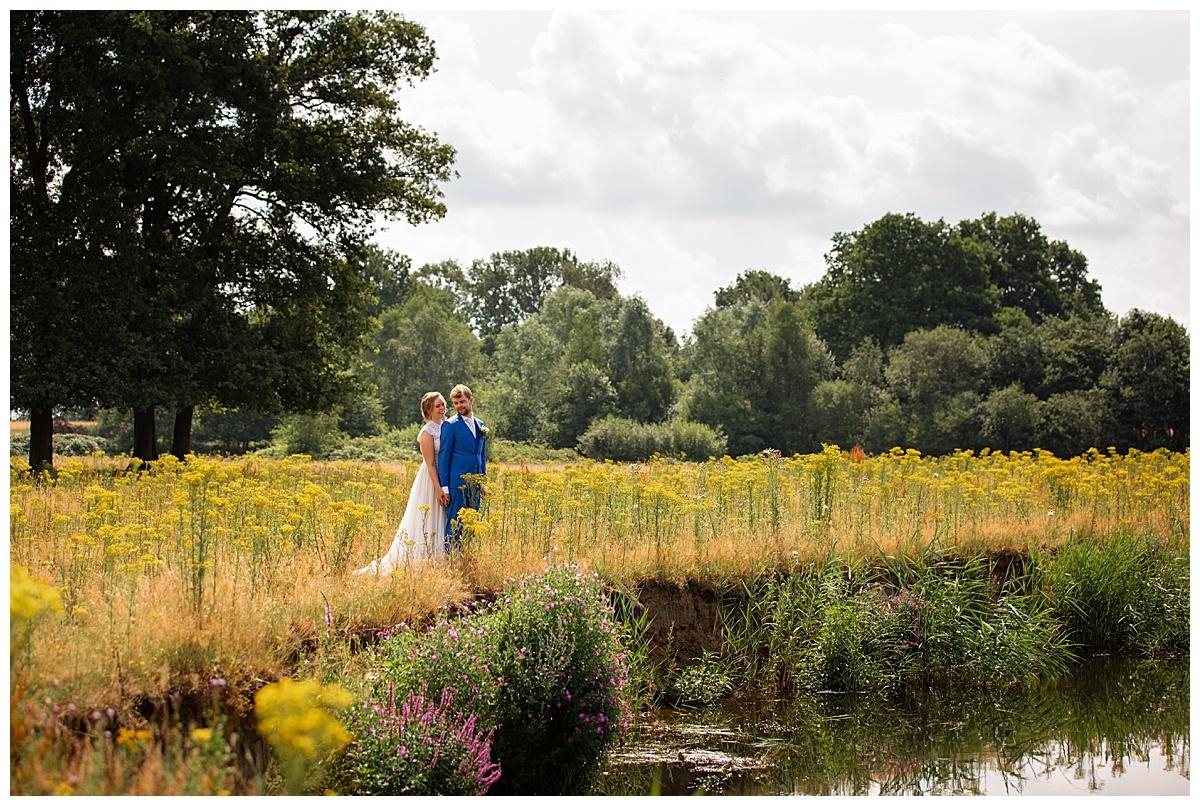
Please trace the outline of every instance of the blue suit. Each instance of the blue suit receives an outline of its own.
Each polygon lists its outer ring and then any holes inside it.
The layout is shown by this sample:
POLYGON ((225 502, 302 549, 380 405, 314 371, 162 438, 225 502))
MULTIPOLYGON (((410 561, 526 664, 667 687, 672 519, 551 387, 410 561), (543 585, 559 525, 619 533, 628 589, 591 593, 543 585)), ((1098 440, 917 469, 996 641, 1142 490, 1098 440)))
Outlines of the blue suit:
POLYGON ((476 429, 475 434, 461 417, 455 416, 444 421, 440 434, 440 448, 438 460, 438 473, 440 484, 449 491, 450 502, 446 510, 445 549, 447 553, 461 548, 461 529, 458 519, 459 510, 466 506, 479 511, 481 501, 481 490, 478 484, 463 479, 464 474, 486 475, 486 437, 482 434, 483 422, 475 418, 476 429))

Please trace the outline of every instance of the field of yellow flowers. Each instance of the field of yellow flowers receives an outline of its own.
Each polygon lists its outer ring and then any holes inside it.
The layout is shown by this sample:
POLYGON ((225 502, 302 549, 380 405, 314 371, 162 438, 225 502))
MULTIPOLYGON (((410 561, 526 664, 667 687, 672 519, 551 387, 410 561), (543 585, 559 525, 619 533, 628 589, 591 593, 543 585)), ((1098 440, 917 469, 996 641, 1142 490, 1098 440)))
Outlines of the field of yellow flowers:
POLYGON ((33 480, 19 457, 12 460, 10 480, 10 558, 12 566, 12 678, 22 697, 98 708, 224 680, 274 679, 292 673, 323 635, 351 636, 417 619, 559 562, 591 568, 615 586, 630 587, 645 579, 735 581, 821 562, 832 556, 895 557, 925 552, 931 545, 973 554, 1055 547, 1069 539, 1130 531, 1188 539, 1189 455, 1165 452, 1120 454, 1095 451, 1067 460, 1043 452, 925 457, 912 450, 868 457, 830 447, 815 455, 685 463, 665 460, 633 465, 585 462, 535 468, 502 464, 487 481, 483 509, 469 520, 463 558, 404 569, 385 578, 355 577, 350 572, 385 552, 404 507, 416 465, 253 458, 164 457, 148 472, 131 472, 126 457, 62 458, 55 479, 33 480))

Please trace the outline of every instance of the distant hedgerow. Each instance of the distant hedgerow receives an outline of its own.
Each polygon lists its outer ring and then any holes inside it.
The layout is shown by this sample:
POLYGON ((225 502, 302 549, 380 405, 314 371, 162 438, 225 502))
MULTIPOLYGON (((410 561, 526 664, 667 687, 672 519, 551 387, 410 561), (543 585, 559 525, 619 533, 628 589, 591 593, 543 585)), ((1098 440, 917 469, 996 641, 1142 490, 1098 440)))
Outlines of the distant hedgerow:
POLYGON ((722 455, 726 449, 726 440, 723 435, 704 424, 686 421, 672 421, 665 423, 644 423, 634 420, 610 416, 595 420, 579 439, 578 447, 581 454, 589 458, 600 460, 609 459, 616 461, 641 461, 649 459, 656 454, 671 457, 679 456, 698 461, 722 455))

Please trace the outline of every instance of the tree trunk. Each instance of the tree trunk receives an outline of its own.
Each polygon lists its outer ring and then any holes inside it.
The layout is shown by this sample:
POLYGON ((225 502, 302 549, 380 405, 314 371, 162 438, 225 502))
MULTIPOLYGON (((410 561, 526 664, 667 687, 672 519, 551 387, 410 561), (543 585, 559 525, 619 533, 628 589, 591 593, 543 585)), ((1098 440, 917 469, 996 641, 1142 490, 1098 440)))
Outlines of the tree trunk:
POLYGON ((52 407, 33 407, 30 412, 30 436, 29 463, 31 470, 35 472, 41 470, 53 471, 53 426, 52 407))
POLYGON ((171 453, 181 461, 192 451, 191 435, 194 411, 194 406, 188 406, 178 410, 175 415, 172 446, 171 453))
POLYGON ((148 463, 157 459, 157 449, 155 427, 155 411, 154 406, 140 409, 134 409, 134 420, 133 457, 148 463))

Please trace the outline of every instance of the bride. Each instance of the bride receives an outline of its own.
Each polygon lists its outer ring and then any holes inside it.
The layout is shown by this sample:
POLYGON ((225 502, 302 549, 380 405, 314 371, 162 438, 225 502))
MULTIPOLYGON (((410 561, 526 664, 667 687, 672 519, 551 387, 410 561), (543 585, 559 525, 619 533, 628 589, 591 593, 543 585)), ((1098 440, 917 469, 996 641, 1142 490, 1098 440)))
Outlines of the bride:
POLYGON ((445 527, 445 505, 449 496, 442 493, 438 475, 438 454, 440 447, 440 433, 447 406, 445 399, 439 392, 429 392, 422 396, 420 404, 424 424, 418 435, 418 443, 423 460, 414 480, 403 516, 388 553, 353 573, 385 575, 408 563, 428 560, 439 554, 438 549, 443 547, 445 527))

